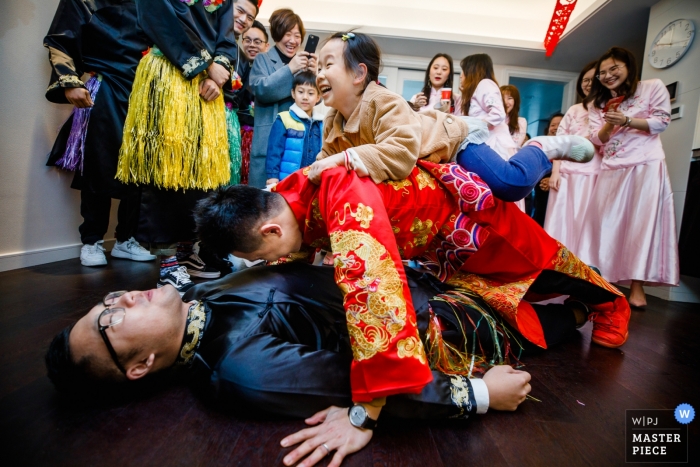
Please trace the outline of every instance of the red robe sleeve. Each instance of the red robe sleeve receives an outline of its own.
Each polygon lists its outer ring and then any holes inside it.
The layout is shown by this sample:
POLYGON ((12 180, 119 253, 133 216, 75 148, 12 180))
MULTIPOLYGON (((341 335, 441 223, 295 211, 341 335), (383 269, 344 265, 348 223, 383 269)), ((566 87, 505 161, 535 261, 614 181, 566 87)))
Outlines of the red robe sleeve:
POLYGON ((326 224, 334 257, 335 279, 344 296, 344 305, 354 359, 351 368, 351 384, 353 400, 359 402, 401 393, 420 393, 423 387, 433 379, 418 332, 414 309, 398 249, 380 189, 370 178, 361 178, 343 168, 336 168, 323 173, 318 195, 320 212, 326 224))

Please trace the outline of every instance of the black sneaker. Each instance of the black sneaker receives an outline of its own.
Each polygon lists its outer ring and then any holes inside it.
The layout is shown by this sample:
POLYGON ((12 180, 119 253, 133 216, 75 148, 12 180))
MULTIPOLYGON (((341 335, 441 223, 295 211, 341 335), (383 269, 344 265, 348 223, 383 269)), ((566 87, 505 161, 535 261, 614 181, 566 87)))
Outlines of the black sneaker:
POLYGON ((223 258, 216 254, 205 246, 200 244, 198 254, 201 260, 208 266, 210 266, 220 272, 222 277, 231 273, 235 270, 228 256, 223 258))
POLYGON ((176 288, 181 296, 189 289, 195 285, 190 279, 186 269, 183 265, 176 269, 169 271, 165 276, 161 276, 156 286, 160 288, 166 285, 171 285, 176 288))
POLYGON ((219 278, 221 274, 219 270, 208 265, 203 261, 195 251, 186 256, 178 254, 177 258, 180 265, 185 267, 189 275, 202 278, 211 279, 219 278))

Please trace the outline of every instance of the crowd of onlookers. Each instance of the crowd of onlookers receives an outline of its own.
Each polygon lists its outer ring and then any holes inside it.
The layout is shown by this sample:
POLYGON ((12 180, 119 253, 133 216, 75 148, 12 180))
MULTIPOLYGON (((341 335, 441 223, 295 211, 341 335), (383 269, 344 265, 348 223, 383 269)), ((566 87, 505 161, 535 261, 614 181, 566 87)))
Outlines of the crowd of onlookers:
MULTIPOLYGON (((583 135, 599 147, 599 154, 590 163, 582 164, 565 161, 554 161, 551 174, 540 181, 527 205, 524 200, 518 204, 553 236, 586 261, 600 268, 605 278, 631 285, 631 304, 642 306, 646 303, 642 283, 676 285, 674 247, 675 229, 670 185, 658 135, 670 122, 669 100, 663 84, 659 80, 640 81, 635 58, 629 51, 614 47, 600 58, 584 66, 577 80, 576 89, 580 101, 565 112, 551 115, 546 135, 583 135), (607 104, 616 97, 623 97, 622 102, 607 104)), ((453 88, 453 60, 449 55, 440 53, 432 58, 426 70, 423 89, 409 100, 412 106, 418 112, 430 109, 482 118, 489 124, 490 134, 487 143, 506 160, 528 141, 527 121, 519 115, 521 101, 518 89, 512 85, 498 86, 491 58, 485 54, 470 55, 462 60, 459 86, 453 88)), ((276 181, 281 177, 272 177, 268 170, 268 182, 276 181)))
MULTIPOLYGON (((579 75, 576 85, 579 102, 567 110, 566 114, 556 113, 550 117, 546 135, 580 135, 590 139, 597 146, 597 154, 590 162, 583 164, 566 161, 554 161, 551 173, 537 185, 531 198, 520 204, 546 231, 591 265, 598 267, 606 279, 631 286, 630 304, 643 307, 646 303, 643 285, 678 285, 678 261, 671 189, 659 135, 670 123, 670 104, 668 92, 660 80, 640 81, 636 60, 632 53, 614 46, 598 59, 585 65, 579 75)), ((437 54, 431 61, 426 72, 424 89, 409 100, 417 111, 434 109, 459 115, 479 116, 489 124, 490 136, 487 143, 507 160, 529 140, 526 120, 519 115, 521 102, 518 89, 513 85, 498 86, 490 57, 485 54, 470 55, 461 61, 460 94, 441 92, 446 88, 452 88, 453 62, 449 55, 437 54)))
MULTIPOLYGON (((580 100, 563 114, 553 114, 546 134, 586 136, 597 148, 597 155, 586 164, 555 160, 550 175, 542 179, 530 200, 519 200, 518 205, 585 262, 598 267, 608 280, 631 284, 630 304, 640 306, 646 304, 642 284, 678 284, 674 218, 670 185, 659 135, 670 122, 669 95, 660 80, 640 81, 635 57, 628 51, 615 46, 582 69, 575 86, 580 100)), ((230 182, 262 187, 279 182, 292 172, 313 163, 322 146, 324 107, 316 80, 318 55, 300 48, 307 34, 302 19, 290 9, 276 10, 270 17, 269 31, 255 19, 259 8, 256 2, 240 0, 234 4, 233 13, 238 56, 219 61, 226 66, 226 81, 234 81, 233 87, 219 86, 228 111, 236 114, 228 128, 232 166, 230 182)), ((527 122, 520 114, 520 93, 514 85, 498 86, 491 58, 486 54, 469 55, 461 60, 460 83, 453 83, 453 58, 443 53, 434 56, 427 67, 423 89, 409 100, 414 112, 432 110, 482 119, 488 124, 489 134, 486 144, 507 160, 528 143, 527 122)), ((177 252, 164 253, 162 279, 184 290, 191 284, 187 273, 211 279, 232 269, 231 258, 219 258, 192 245, 194 239, 168 238, 179 242, 177 252)), ((131 259, 143 260, 156 258, 125 233, 115 248, 131 259)), ((83 264, 92 265, 107 264, 97 237, 85 242, 83 264)), ((215 100, 219 90, 202 80, 202 99, 215 100)), ((210 64, 209 75, 216 83, 217 68, 210 64)), ((222 27, 209 18, 212 27, 222 27)), ((201 8, 197 3, 186 7, 201 8)))

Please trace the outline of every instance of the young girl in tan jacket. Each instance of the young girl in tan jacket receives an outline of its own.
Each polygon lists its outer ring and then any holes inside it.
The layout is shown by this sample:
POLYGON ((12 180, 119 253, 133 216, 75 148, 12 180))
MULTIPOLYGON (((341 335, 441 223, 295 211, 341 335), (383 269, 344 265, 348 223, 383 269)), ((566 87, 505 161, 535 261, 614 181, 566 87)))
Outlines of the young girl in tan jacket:
POLYGON ((433 110, 417 113, 412 110, 405 99, 377 83, 381 62, 381 52, 375 41, 364 33, 334 33, 321 50, 317 82, 326 106, 332 109, 325 118, 322 148, 315 163, 310 166, 309 179, 319 181, 323 170, 344 165, 354 168, 359 176, 369 176, 377 183, 387 180, 399 180, 407 177, 418 159, 426 158, 433 162, 448 162, 454 160, 467 170, 476 173, 486 182, 497 197, 507 201, 522 199, 551 167, 551 159, 590 160, 594 151, 592 144, 582 137, 534 137, 528 145, 506 162, 484 143, 488 137, 488 127, 484 121, 471 117, 457 117, 433 110))

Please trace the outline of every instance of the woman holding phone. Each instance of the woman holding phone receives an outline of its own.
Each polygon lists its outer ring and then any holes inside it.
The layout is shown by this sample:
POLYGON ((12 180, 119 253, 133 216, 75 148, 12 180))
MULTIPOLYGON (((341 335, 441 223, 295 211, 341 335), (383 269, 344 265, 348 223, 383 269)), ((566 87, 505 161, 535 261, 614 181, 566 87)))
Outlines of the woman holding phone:
POLYGON ((270 32, 275 45, 268 52, 257 55, 250 74, 249 88, 254 95, 255 128, 251 151, 248 184, 255 187, 264 188, 266 179, 266 154, 271 127, 279 112, 288 110, 294 102, 291 95, 294 75, 302 71, 310 70, 316 72, 317 55, 299 49, 305 37, 305 29, 301 18, 290 9, 278 9, 270 16, 270 32))
POLYGON ((632 53, 623 48, 613 47, 598 60, 590 93, 584 101, 589 113, 589 129, 592 143, 602 146, 603 160, 581 233, 579 252, 581 259, 600 268, 603 276, 611 282, 630 284, 630 306, 643 307, 647 304, 643 285, 679 285, 679 266, 673 197, 660 136, 670 123, 670 97, 664 85, 659 79, 639 81, 636 61, 632 53))

